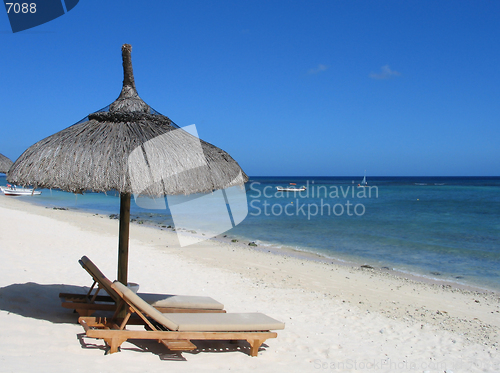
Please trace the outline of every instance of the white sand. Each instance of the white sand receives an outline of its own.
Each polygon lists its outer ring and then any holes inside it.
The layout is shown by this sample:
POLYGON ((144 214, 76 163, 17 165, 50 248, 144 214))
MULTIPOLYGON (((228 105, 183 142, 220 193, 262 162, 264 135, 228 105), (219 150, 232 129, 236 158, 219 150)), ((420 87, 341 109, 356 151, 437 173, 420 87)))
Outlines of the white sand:
POLYGON ((249 357, 246 343, 204 342, 194 352, 172 353, 159 343, 139 341, 124 342, 120 353, 105 355, 104 341, 86 338, 75 314, 60 306, 58 292, 80 290, 91 285, 91 279, 76 261, 86 254, 112 279, 116 276, 118 222, 105 216, 49 209, 0 195, 0 372, 225 372, 346 372, 496 372, 500 371, 499 335, 500 321, 500 299, 498 294, 473 292, 401 278, 390 273, 328 264, 255 250, 247 246, 209 241, 185 248, 179 247, 174 233, 132 224, 130 234, 129 281, 140 283, 141 291, 211 296, 223 303, 227 312, 262 312, 286 323, 285 330, 278 332, 278 338, 267 340, 258 357, 249 357))

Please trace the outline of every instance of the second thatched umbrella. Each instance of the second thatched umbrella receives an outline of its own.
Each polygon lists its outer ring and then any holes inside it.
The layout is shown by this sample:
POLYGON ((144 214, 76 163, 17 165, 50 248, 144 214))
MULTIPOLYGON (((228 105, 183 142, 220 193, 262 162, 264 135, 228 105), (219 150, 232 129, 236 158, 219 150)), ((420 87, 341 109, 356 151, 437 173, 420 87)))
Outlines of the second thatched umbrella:
POLYGON ((10 159, 5 156, 1 154, 0 155, 0 173, 4 173, 6 174, 9 170, 13 163, 10 159))
POLYGON ((168 195, 207 192, 244 184, 249 178, 228 153, 187 133, 166 117, 153 110, 138 96, 134 80, 131 59, 131 46, 125 43, 122 47, 124 78, 122 90, 117 100, 103 110, 91 114, 80 122, 34 144, 22 154, 10 169, 7 181, 20 185, 30 185, 36 188, 58 188, 65 191, 79 193, 88 190, 99 192, 115 190, 120 193, 120 222, 118 260, 118 281, 127 284, 130 207, 131 194, 158 197, 168 195))

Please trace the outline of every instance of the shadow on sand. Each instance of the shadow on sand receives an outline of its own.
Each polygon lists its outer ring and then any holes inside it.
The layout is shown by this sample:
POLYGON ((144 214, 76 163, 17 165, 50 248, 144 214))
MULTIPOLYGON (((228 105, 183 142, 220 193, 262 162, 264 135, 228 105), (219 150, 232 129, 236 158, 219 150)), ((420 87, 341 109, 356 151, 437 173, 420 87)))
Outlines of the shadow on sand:
MULTIPOLYGON (((73 324, 78 323, 78 314, 68 309, 61 307, 61 302, 59 298, 59 293, 67 293, 86 294, 89 289, 88 287, 59 284, 50 284, 44 285, 30 282, 21 284, 13 284, 0 289, 0 310, 26 317, 57 323, 64 323, 73 324)), ((192 351, 180 352, 168 351, 164 345, 150 340, 129 340, 126 344, 122 345, 121 350, 152 353, 156 355, 162 360, 185 361, 183 354, 216 353, 239 351, 246 354, 250 354, 250 345, 245 341, 192 341, 198 348, 192 351)), ((77 337, 83 349, 98 349, 106 353, 109 349, 102 340, 97 340, 85 337, 85 333, 80 333, 77 337)), ((264 343, 260 349, 268 346, 264 343)))
POLYGON ((89 289, 88 287, 57 284, 40 285, 40 284, 29 282, 30 283, 14 284, 0 288, 0 310, 2 310, 22 316, 37 319, 49 321, 53 323, 77 323, 78 315, 70 310, 61 307, 61 302, 59 298, 59 293, 65 292, 70 293, 86 294, 89 289))
MULTIPOLYGON (((178 361, 188 361, 183 355, 206 353, 224 353, 237 351, 250 356, 250 347, 247 341, 233 341, 215 340, 211 341, 205 340, 191 340, 198 347, 194 350, 190 351, 170 351, 163 345, 153 340, 129 340, 119 348, 119 351, 131 351, 145 353, 151 353, 158 356, 159 360, 178 361)), ((83 349, 96 350, 101 350, 105 355, 109 353, 109 347, 101 340, 95 340, 86 337, 84 333, 80 333, 77 337, 83 349)), ((264 342, 258 351, 264 351, 267 346, 264 342)))

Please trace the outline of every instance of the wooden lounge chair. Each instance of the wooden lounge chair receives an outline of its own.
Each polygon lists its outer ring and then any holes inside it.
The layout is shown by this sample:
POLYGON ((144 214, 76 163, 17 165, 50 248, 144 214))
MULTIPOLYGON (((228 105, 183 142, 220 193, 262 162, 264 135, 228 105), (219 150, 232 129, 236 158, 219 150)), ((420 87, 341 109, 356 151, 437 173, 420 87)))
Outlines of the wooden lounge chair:
POLYGON ((184 351, 196 349, 196 347, 190 340, 245 340, 250 343, 250 356, 257 356, 259 348, 263 342, 269 338, 276 338, 278 333, 269 331, 285 329, 283 323, 261 313, 161 313, 120 282, 115 281, 111 286, 122 299, 119 306, 126 305, 126 315, 121 321, 117 319, 118 310, 111 319, 92 317, 79 317, 79 323, 84 327, 87 337, 103 339, 110 348, 109 353, 116 353, 120 345, 129 339, 146 339, 155 340, 165 345, 170 351, 184 351), (127 330, 132 313, 138 315, 146 330, 127 330))
MULTIPOLYGON (((112 283, 98 268, 88 257, 84 256, 79 260, 80 265, 90 274, 94 282, 87 294, 59 293, 62 303, 62 307, 78 311, 80 316, 89 316, 96 311, 116 311, 117 305, 121 298, 112 287, 112 283), (107 294, 99 295, 100 290, 104 290, 107 294)), ((186 313, 193 312, 224 313, 224 305, 209 297, 144 293, 140 293, 141 298, 161 312, 179 312, 186 313)))

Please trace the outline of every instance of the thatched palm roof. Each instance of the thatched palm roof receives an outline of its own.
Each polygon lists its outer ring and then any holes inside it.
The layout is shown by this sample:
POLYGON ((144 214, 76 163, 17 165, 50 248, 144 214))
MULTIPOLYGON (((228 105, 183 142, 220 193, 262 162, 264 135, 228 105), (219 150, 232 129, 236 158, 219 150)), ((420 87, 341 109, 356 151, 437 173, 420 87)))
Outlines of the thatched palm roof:
POLYGON ((128 270, 128 250, 131 194, 158 196, 169 194, 189 194, 199 192, 206 192, 243 184, 249 178, 226 152, 187 133, 166 117, 153 110, 139 97, 135 85, 131 61, 131 46, 126 44, 122 46, 124 78, 122 90, 118 98, 106 108, 91 114, 86 118, 70 127, 44 139, 31 146, 20 156, 9 170, 7 178, 9 182, 22 186, 30 185, 36 188, 56 188, 71 192, 81 192, 88 190, 99 192, 114 190, 120 192, 120 219, 118 253, 118 280, 127 284, 128 270))
POLYGON ((5 156, 1 154, 0 155, 0 173, 7 173, 12 165, 13 163, 10 159, 5 156))
POLYGON ((118 98, 104 111, 92 113, 82 121, 34 144, 21 155, 10 170, 8 177, 9 182, 21 185, 30 185, 36 188, 56 188, 71 192, 81 192, 87 190, 98 192, 115 190, 121 193, 133 193, 154 196, 160 196, 168 194, 189 194, 199 192, 207 192, 235 185, 241 185, 249 179, 231 156, 224 151, 187 133, 181 129, 167 117, 158 113, 149 107, 139 96, 136 89, 131 64, 131 46, 125 44, 122 48, 124 75, 123 88, 118 98))

